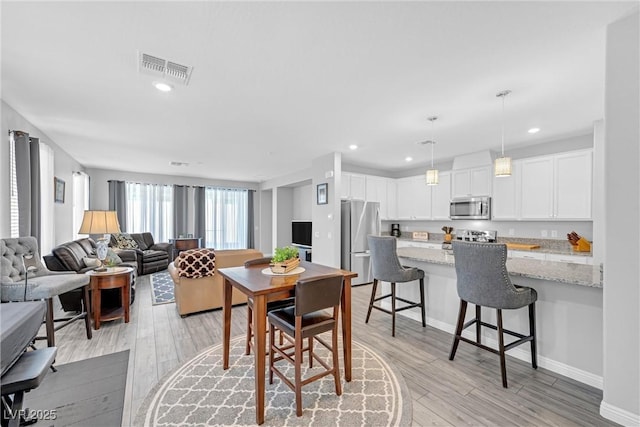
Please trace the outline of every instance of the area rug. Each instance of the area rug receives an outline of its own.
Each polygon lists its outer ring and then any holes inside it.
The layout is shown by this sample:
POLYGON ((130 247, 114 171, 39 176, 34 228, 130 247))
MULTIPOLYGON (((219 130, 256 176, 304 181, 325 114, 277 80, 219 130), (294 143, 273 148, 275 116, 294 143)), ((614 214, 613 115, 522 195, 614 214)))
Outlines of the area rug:
MULTIPOLYGON (((359 343, 353 342, 353 381, 345 382, 342 376, 343 394, 336 396, 332 376, 328 376, 303 387, 303 417, 295 417, 295 394, 278 378, 274 376, 274 383, 270 385, 266 375, 265 416, 265 426, 303 425, 308 426, 390 426, 410 425, 412 420, 411 398, 403 378, 381 357, 371 349, 359 343)), ((230 342, 230 367, 226 371, 222 369, 222 346, 218 345, 207 349, 161 380, 145 399, 137 414, 134 425, 139 426, 232 425, 236 426, 255 425, 254 372, 253 355, 244 356, 245 345, 244 337, 237 337, 230 342)), ((317 351, 328 361, 330 353, 318 344, 317 351)), ((293 367, 284 369, 286 376, 293 378, 293 367)), ((303 371, 303 378, 315 369, 308 371, 308 365, 303 371)), ((341 359, 341 376, 344 372, 344 365, 341 359)))
POLYGON ((152 301, 152 305, 157 305, 171 303, 175 302, 174 291, 174 284, 170 274, 166 271, 156 273, 152 274, 150 279, 151 283, 152 301))
POLYGON ((57 372, 49 371, 40 386, 25 395, 24 407, 29 409, 34 413, 44 413, 53 414, 53 418, 38 421, 37 426, 81 426, 104 427, 120 426, 122 422, 123 408, 129 356, 129 350, 119 352, 61 365, 56 365, 57 372))

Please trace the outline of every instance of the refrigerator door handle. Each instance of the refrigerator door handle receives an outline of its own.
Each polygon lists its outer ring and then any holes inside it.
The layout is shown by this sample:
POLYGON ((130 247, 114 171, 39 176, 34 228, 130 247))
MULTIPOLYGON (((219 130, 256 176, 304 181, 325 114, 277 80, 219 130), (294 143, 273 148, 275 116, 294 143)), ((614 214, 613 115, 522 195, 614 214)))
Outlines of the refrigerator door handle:
POLYGON ((353 256, 359 258, 366 257, 370 257, 370 253, 366 252, 362 253, 357 253, 353 254, 353 256))

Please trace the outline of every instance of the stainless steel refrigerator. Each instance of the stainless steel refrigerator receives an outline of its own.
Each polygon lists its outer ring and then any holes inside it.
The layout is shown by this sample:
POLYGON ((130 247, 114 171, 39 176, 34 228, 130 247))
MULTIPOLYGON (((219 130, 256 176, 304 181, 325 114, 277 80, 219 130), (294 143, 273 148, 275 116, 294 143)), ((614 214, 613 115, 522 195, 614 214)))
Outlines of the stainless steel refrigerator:
POLYGON ((341 269, 357 272, 359 277, 352 279, 352 285, 356 285, 369 283, 373 281, 370 262, 370 257, 367 239, 367 235, 380 235, 380 231, 381 227, 379 209, 380 207, 378 202, 369 202, 358 200, 342 200, 341 205, 341 269))

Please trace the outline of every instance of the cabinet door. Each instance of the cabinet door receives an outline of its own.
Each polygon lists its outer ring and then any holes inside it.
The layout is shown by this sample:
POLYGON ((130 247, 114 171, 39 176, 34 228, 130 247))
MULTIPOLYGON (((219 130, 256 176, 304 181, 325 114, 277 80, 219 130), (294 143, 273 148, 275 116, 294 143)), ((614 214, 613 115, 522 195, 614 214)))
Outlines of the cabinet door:
POLYGON ((387 197, 386 178, 382 177, 374 176, 366 175, 366 200, 372 202, 380 202, 380 215, 381 219, 387 219, 388 215, 387 210, 387 197))
POLYGON ((467 168, 463 170, 456 170, 452 172, 451 178, 452 182, 451 187, 451 194, 452 198, 467 197, 471 195, 470 176, 470 172, 467 168))
POLYGON ((560 219, 591 219, 591 212, 592 202, 591 198, 592 190, 592 152, 589 150, 563 154, 556 156, 555 170, 555 187, 556 191, 554 204, 555 218, 560 219))
POLYGON ((549 156, 547 157, 538 157, 523 160, 521 164, 521 219, 553 219, 554 170, 554 164, 553 157, 549 156))
POLYGON ((417 176, 411 177, 411 186, 414 196, 412 199, 412 208, 411 210, 413 219, 431 219, 431 186, 426 186, 426 180, 424 175, 419 175, 417 176))
POLYGON ((448 220, 450 216, 451 183, 451 172, 441 172, 439 175, 439 184, 431 187, 432 215, 432 219, 443 219, 448 220))
POLYGON ((350 178, 350 198, 357 200, 366 200, 366 183, 365 176, 363 175, 352 174, 350 178))
POLYGON ((493 177, 492 206, 492 219, 498 220, 509 219, 518 219, 519 215, 519 210, 518 183, 520 170, 519 161, 512 161, 512 175, 504 177, 493 177))
POLYGON ((396 196, 397 200, 397 219, 411 219, 412 213, 412 199, 414 196, 412 193, 412 185, 411 178, 401 178, 396 180, 397 188, 397 192, 396 196))
POLYGON ((347 172, 343 172, 342 174, 341 187, 341 199, 350 199, 351 197, 350 183, 351 181, 351 174, 347 172))
POLYGON ((397 194, 397 184, 395 179, 388 178, 386 181, 387 205, 387 219, 395 219, 398 217, 397 194))
POLYGON ((491 196, 491 179, 492 175, 491 171, 491 167, 481 167, 469 170, 469 177, 470 181, 469 185, 472 196, 491 196))

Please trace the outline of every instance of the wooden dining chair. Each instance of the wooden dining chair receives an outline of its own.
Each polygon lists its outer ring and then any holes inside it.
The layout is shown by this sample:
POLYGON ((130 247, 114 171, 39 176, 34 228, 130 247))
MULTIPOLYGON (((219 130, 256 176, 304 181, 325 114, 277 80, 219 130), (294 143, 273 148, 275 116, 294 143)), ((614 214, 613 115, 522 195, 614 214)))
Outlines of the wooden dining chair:
MULTIPOLYGON (((249 297, 247 300, 247 325, 246 344, 245 355, 249 355, 253 346, 253 299, 249 297)), ((294 305, 294 297, 289 297, 281 300, 271 301, 267 303, 267 313, 272 310, 273 310, 294 305)), ((268 267, 271 261, 271 257, 264 257, 246 261, 244 264, 245 268, 253 266, 263 266, 268 267)), ((283 342, 283 337, 281 333, 279 339, 281 345, 283 342)))
POLYGON ((341 395, 342 391, 340 381, 338 351, 338 315, 343 283, 343 275, 337 274, 316 277, 297 281, 295 288, 295 302, 293 306, 274 310, 268 313, 269 324, 269 383, 273 385, 273 376, 274 372, 288 387, 295 391, 296 409, 296 416, 302 416, 302 386, 322 378, 328 375, 333 375, 336 395, 341 395), (304 379, 302 377, 303 352, 308 352, 309 368, 313 367, 314 359, 322 366, 324 370, 304 379), (314 352, 314 340, 321 344, 331 352, 332 358, 332 366, 330 366, 314 352), (294 365, 294 382, 288 379, 275 363, 284 360, 294 365), (275 331, 282 331, 289 337, 293 338, 293 343, 275 345, 275 331), (331 331, 331 345, 317 335, 331 331), (307 339, 307 346, 303 348, 303 340, 307 339))

